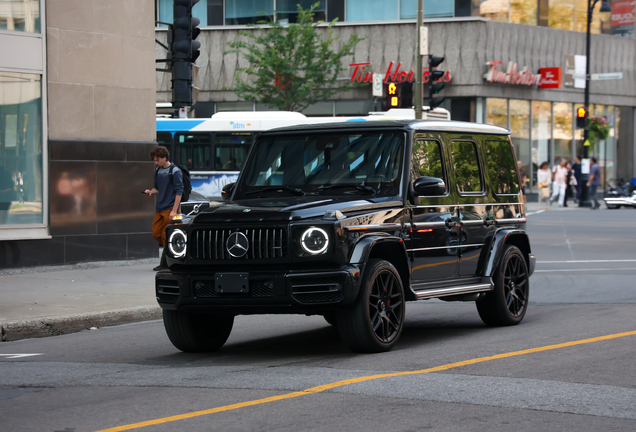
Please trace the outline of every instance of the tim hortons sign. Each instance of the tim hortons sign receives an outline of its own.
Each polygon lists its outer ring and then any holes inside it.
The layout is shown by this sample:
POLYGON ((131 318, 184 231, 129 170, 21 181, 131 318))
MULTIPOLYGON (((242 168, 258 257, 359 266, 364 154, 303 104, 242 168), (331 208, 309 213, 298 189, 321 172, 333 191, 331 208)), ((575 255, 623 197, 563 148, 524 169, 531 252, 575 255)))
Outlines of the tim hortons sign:
POLYGON ((559 67, 552 67, 550 68, 544 68, 538 69, 541 77, 539 88, 561 88, 562 82, 562 69, 559 67))
MULTIPOLYGON (((396 83, 415 82, 415 73, 413 70, 407 71, 401 70, 401 62, 394 67, 394 63, 390 62, 384 77, 383 82, 388 83, 392 82, 396 83)), ((370 69, 371 62, 366 62, 362 63, 353 63, 348 66, 353 69, 350 79, 351 83, 357 82, 360 83, 373 83, 373 73, 370 69)), ((423 70, 422 81, 425 83, 429 82, 430 78, 429 68, 424 68, 423 70)), ((451 82, 451 76, 450 71, 445 71, 444 76, 437 82, 451 82)))
POLYGON ((520 70, 518 64, 510 61, 505 72, 501 68, 502 62, 487 62, 488 70, 484 75, 484 79, 489 82, 531 86, 534 85, 539 85, 541 80, 541 74, 534 74, 526 67, 520 70))

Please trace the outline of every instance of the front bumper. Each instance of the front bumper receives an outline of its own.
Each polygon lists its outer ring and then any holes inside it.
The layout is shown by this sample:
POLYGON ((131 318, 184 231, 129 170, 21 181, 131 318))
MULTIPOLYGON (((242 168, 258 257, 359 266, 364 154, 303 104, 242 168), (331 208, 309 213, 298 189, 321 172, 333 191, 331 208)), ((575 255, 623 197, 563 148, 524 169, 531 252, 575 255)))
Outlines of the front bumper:
POLYGON ((248 277, 248 287, 232 286, 222 291, 215 283, 217 274, 236 274, 236 271, 225 271, 218 269, 197 272, 164 270, 157 272, 155 281, 157 301, 162 309, 231 314, 304 313, 310 314, 333 309, 350 304, 357 298, 363 268, 357 266, 350 265, 331 270, 309 271, 279 271, 262 268, 250 268, 248 272, 239 272, 248 277))

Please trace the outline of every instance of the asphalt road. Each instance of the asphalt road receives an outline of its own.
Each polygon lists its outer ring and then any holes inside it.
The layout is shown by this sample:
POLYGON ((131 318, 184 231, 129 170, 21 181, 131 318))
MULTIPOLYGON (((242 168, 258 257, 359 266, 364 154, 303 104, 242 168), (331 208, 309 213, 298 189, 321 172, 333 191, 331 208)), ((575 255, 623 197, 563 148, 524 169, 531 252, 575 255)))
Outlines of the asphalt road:
POLYGON ((55 337, 18 341, 0 345, 0 431, 70 431, 127 430, 163 431, 380 430, 403 431, 437 430, 452 431, 631 431, 636 429, 636 289, 633 282, 636 276, 635 211, 551 211, 529 215, 529 231, 538 262, 537 271, 531 280, 530 308, 521 326, 502 328, 484 327, 472 303, 421 302, 408 304, 406 326, 401 341, 392 352, 372 355, 351 354, 341 343, 335 330, 319 317, 287 316, 238 316, 231 338, 219 353, 208 355, 183 354, 171 346, 159 321, 112 327, 55 337), (16 354, 36 354, 19 358, 16 354))

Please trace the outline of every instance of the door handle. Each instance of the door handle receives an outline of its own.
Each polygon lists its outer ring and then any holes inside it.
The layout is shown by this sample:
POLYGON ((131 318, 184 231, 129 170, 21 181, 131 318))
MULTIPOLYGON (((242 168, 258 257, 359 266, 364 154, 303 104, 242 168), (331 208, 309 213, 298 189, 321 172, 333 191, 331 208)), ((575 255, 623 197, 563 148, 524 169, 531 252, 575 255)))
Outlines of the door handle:
POLYGON ((488 218, 484 220, 484 225, 487 226, 492 226, 497 224, 497 221, 495 219, 491 218, 488 218))
POLYGON ((447 228, 450 228, 459 226, 459 223, 454 221, 451 221, 453 220, 449 218, 445 220, 445 224, 447 228))

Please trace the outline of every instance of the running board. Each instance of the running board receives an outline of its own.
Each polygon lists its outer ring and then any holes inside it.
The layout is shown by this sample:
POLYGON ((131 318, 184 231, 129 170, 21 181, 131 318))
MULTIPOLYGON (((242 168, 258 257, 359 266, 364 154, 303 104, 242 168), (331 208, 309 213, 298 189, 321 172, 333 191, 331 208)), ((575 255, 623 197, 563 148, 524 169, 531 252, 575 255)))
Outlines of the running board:
POLYGON ((421 291, 415 291, 417 300, 421 300, 456 295, 467 294, 491 291, 493 290, 493 283, 482 283, 478 284, 443 288, 429 289, 421 291))

